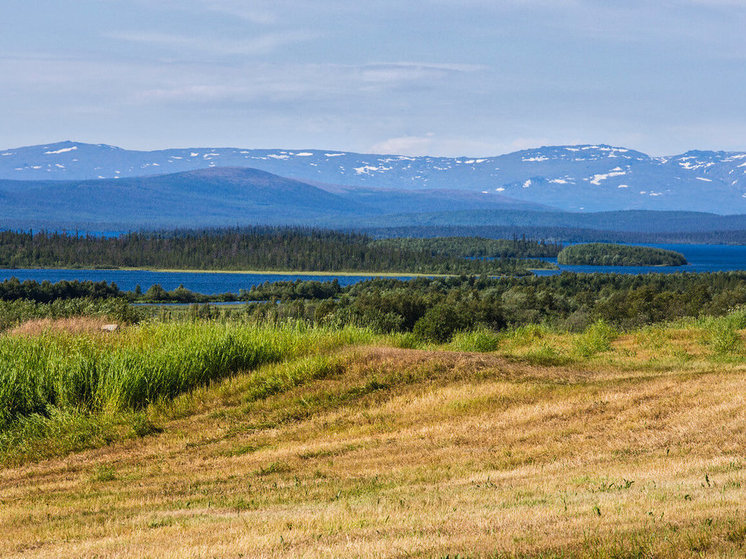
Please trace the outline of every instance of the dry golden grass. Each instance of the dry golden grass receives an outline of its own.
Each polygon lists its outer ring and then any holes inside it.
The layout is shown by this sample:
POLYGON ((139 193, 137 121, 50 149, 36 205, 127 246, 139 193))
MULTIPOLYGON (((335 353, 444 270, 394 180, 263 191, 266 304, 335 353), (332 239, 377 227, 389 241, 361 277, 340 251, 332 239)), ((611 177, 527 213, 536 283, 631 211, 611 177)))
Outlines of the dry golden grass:
POLYGON ((149 411, 164 432, 59 459, 0 470, 0 557, 436 557, 445 555, 515 557, 742 557, 746 551, 746 435, 745 368, 738 359, 714 361, 696 338, 673 330, 653 340, 633 335, 616 338, 612 350, 590 359, 569 361, 559 366, 533 364, 567 354, 568 338, 557 334, 525 348, 507 346, 494 354, 353 347, 340 353, 341 373, 264 399, 247 398, 248 376, 239 376, 149 411))
POLYGON ((15 336, 37 336, 47 332, 66 332, 72 334, 88 334, 103 333, 102 327, 107 324, 112 324, 111 320, 104 317, 94 317, 78 316, 80 317, 62 318, 55 319, 49 318, 37 319, 26 321, 10 330, 5 334, 15 336))

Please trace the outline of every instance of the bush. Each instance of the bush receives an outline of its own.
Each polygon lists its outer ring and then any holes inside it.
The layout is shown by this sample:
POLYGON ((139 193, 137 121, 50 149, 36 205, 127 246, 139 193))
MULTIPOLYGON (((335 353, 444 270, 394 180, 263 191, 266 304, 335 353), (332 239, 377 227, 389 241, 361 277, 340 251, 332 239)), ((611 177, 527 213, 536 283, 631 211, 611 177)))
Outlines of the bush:
POLYGON ((589 327, 575 339, 574 348, 576 353, 583 357, 591 357, 595 354, 612 350, 611 342, 618 337, 618 332, 613 328, 600 319, 589 327))
POLYGON ((706 328, 705 343, 711 347, 716 355, 723 355, 736 353, 743 349, 743 342, 739 333, 735 326, 734 321, 728 320, 729 316, 721 319, 710 320, 706 328))
POLYGON ((462 332, 457 332, 454 336, 451 344, 454 349, 462 351, 477 352, 491 352, 497 350, 499 345, 499 338, 498 334, 485 328, 480 328, 475 330, 462 332))
POLYGON ((416 336, 424 340, 440 343, 444 343, 450 340, 453 334, 464 327, 464 321, 460 315, 449 305, 445 304, 439 304, 426 311, 425 315, 416 322, 413 331, 416 336))

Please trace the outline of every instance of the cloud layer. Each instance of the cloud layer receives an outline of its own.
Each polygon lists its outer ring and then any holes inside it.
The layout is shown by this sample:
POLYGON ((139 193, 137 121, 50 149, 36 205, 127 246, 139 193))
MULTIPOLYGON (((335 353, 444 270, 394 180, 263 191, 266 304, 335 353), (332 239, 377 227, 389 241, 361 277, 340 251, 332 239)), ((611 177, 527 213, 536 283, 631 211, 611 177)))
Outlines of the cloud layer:
POLYGON ((336 0, 301 3, 288 1, 182 0, 114 2, 99 0, 64 3, 42 0, 32 6, 19 0, 5 0, 0 41, 0 111, 4 124, 0 145, 8 147, 70 138, 142 148, 195 145, 233 145, 251 147, 323 148, 442 155, 489 155, 538 143, 608 142, 662 154, 697 148, 746 149, 746 74, 742 60, 746 54, 746 11, 742 2, 723 0, 669 0, 653 3, 636 0, 622 3, 575 0, 560 3, 543 0, 434 0, 411 3, 392 2, 358 3, 336 0))

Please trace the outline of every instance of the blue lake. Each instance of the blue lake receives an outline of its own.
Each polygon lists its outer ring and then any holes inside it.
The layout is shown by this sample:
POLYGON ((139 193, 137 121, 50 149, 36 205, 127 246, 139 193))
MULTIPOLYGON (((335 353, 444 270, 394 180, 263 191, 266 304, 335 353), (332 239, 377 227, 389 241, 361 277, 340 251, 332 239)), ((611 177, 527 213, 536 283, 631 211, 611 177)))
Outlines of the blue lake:
MULTIPOLYGON (((358 276, 279 274, 172 272, 162 272, 119 270, 39 269, 0 269, 0 280, 16 277, 20 280, 50 281, 55 282, 62 280, 83 280, 114 282, 123 290, 131 291, 139 284, 144 291, 154 284, 160 284, 165 290, 171 290, 183 284, 185 288, 203 294, 237 293, 241 290, 266 282, 305 280, 330 281, 336 278, 343 287, 372 277, 363 275, 358 276)), ((689 262, 688 266, 668 267, 561 266, 561 271, 588 273, 597 272, 638 274, 643 273, 705 272, 746 270, 746 246, 718 245, 651 244, 643 245, 673 250, 683 253, 689 262)), ((536 275, 551 275, 559 273, 558 271, 537 271, 536 275)), ((556 264, 556 260, 548 259, 556 264)))
POLYGON ((242 289, 249 289, 253 286, 268 282, 304 280, 330 281, 337 279, 342 287, 371 278, 371 276, 303 275, 274 274, 225 273, 175 272, 157 272, 133 270, 90 270, 68 269, 0 269, 0 281, 14 277, 22 281, 27 280, 58 282, 62 280, 99 281, 114 282, 121 290, 132 291, 139 284, 144 292, 153 284, 160 284, 165 290, 172 290, 182 284, 186 289, 203 294, 237 293, 242 289))
MULTIPOLYGON (((746 246, 736 245, 702 245, 680 244, 642 244, 638 246, 647 246, 671 250, 682 253, 690 264, 683 266, 670 267, 658 266, 560 266, 560 271, 555 270, 537 271, 536 275, 553 275, 564 271, 582 273, 600 272, 605 273, 626 273, 630 274, 653 273, 700 272, 734 271, 746 269, 746 246)), ((546 259, 556 264, 556 259, 546 259)))

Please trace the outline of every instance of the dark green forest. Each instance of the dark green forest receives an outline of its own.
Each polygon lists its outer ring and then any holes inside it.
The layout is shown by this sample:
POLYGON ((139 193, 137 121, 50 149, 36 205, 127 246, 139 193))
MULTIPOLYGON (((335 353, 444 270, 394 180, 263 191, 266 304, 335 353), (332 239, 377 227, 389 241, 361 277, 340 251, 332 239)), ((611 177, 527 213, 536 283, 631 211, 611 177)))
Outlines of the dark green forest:
POLYGON ((588 242, 644 243, 699 244, 732 244, 741 245, 746 244, 746 230, 720 230, 672 231, 660 232, 608 230, 561 226, 530 226, 460 225, 425 225, 419 226, 403 225, 396 227, 387 227, 365 228, 361 230, 377 238, 402 237, 414 237, 425 238, 429 237, 460 236, 485 237, 495 239, 508 239, 516 237, 526 237, 534 239, 545 239, 549 242, 583 243, 588 242))
POLYGON ((651 247, 623 245, 604 243, 589 243, 575 245, 564 248, 558 255, 558 263, 562 265, 630 266, 679 266, 686 265, 687 261, 682 254, 674 251, 651 247))
POLYGON ((493 239, 481 237, 470 237, 450 236, 426 238, 419 237, 388 238, 372 242, 370 246, 388 249, 395 248, 400 250, 419 251, 429 252, 434 255, 470 258, 556 258, 562 248, 561 244, 553 242, 527 240, 525 237, 508 239, 493 239))
POLYGON ((540 261, 525 262, 516 257, 556 252, 557 245, 525 240, 501 241, 499 258, 491 260, 463 259, 464 254, 476 254, 493 243, 485 239, 459 240, 441 240, 439 251, 407 243, 380 244, 367 235, 315 229, 255 227, 251 228, 151 233, 130 233, 116 237, 82 236, 72 234, 39 232, 0 232, 0 267, 13 268, 46 267, 186 269, 191 270, 263 270, 286 271, 362 272, 429 274, 527 274, 528 268, 551 267, 548 263, 540 261))
POLYGON ((26 300, 44 303, 53 301, 83 298, 98 299, 104 299, 120 297, 124 297, 125 293, 121 291, 115 283, 84 281, 62 281, 54 283, 47 281, 39 283, 35 281, 27 280, 22 282, 15 278, 11 278, 0 282, 0 301, 26 300))
MULTIPOLYGON (((82 282, 38 283, 9 280, 0 284, 0 300, 15 304, 56 304, 67 301, 56 313, 100 302, 116 301, 115 309, 118 316, 136 316, 127 302, 152 301, 194 303, 223 300, 246 302, 227 309, 250 320, 275 322, 298 319, 318 324, 367 326, 382 332, 412 332, 421 337, 440 341, 447 340, 454 332, 482 326, 498 330, 510 327, 541 323, 563 330, 581 330, 599 319, 624 329, 688 317, 723 315, 746 302, 746 272, 690 273, 633 275, 625 274, 575 274, 566 272, 555 276, 495 277, 459 276, 402 280, 379 278, 341 287, 338 282, 302 281, 268 282, 236 295, 203 296, 181 288, 168 292, 155 285, 144 294, 122 292, 113 284, 82 282)), ((189 316, 207 318, 222 315, 217 307, 194 305, 189 316)), ((28 312, 25 307, 14 307, 9 316, 16 317, 28 312)), ((32 317, 43 314, 40 308, 34 306, 32 317)))
POLYGON ((503 277, 499 278, 475 277, 419 278, 407 281, 374 279, 343 288, 330 283, 296 281, 260 284, 243 295, 250 300, 272 300, 268 303, 252 302, 247 307, 248 313, 259 318, 299 318, 315 322, 339 324, 351 323, 370 326, 383 331, 416 331, 438 324, 438 339, 447 339, 453 332, 482 325, 495 329, 539 323, 545 323, 561 329, 580 330, 599 319, 623 328, 630 328, 674 319, 704 315, 719 316, 746 302, 746 272, 695 273, 631 275, 627 274, 582 274, 564 273, 552 276, 503 277))

